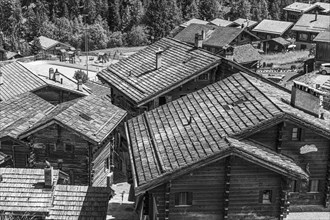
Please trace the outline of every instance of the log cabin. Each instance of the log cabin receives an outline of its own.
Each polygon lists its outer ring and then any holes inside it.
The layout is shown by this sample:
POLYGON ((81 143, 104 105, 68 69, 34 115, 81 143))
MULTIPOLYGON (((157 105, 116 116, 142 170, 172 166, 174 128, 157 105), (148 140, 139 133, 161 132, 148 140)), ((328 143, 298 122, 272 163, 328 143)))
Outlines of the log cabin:
POLYGON ((118 141, 118 127, 126 115, 125 111, 111 104, 109 100, 91 95, 59 104, 54 106, 33 93, 27 93, 0 103, 1 112, 0 123, 2 129, 0 131, 1 151, 6 154, 11 155, 13 159, 14 167, 22 168, 27 167, 33 167, 37 168, 44 167, 45 161, 49 162, 55 167, 69 174, 71 184, 82 185, 105 186, 109 180, 107 177, 113 174, 111 166, 113 160, 110 155, 115 150, 115 146, 118 141))
POLYGON ((70 50, 74 51, 76 49, 70 45, 66 43, 63 43, 53 39, 44 36, 40 36, 38 37, 29 43, 33 46, 35 45, 35 42, 33 41, 39 41, 38 43, 40 48, 37 48, 49 54, 58 55, 62 54, 61 53, 60 49, 70 51, 70 50))
POLYGON ((316 43, 315 60, 315 65, 318 66, 323 63, 327 63, 330 62, 330 31, 323 31, 325 32, 321 32, 312 40, 316 43))
POLYGON ((301 17, 293 27, 292 30, 295 36, 296 42, 296 49, 304 50, 313 48, 315 46, 315 42, 313 42, 313 39, 321 32, 325 31, 329 28, 330 24, 330 15, 320 15, 318 13, 314 14, 303 14, 301 17))
POLYGON ((255 28, 252 29, 252 33, 256 34, 259 38, 263 40, 267 40, 278 37, 283 37, 285 38, 290 30, 294 23, 290 22, 274 20, 263 19, 255 28))
POLYGON ((265 80, 240 72, 232 75, 218 82, 131 119, 125 124, 129 148, 136 199, 136 206, 141 219, 146 218, 163 220, 170 219, 251 219, 280 220, 287 219, 291 212, 304 211, 330 212, 330 124, 328 120, 323 119, 321 102, 322 92, 297 82, 293 86, 293 92, 284 88, 276 87, 265 80))
POLYGON ((289 5, 282 9, 285 11, 285 16, 287 21, 296 23, 302 15, 305 14, 313 14, 322 12, 325 8, 324 8, 317 4, 316 3, 314 4, 299 2, 295 2, 289 5))
POLYGON ((0 168, 0 192, 1 196, 0 203, 0 218, 5 219, 34 219, 38 220, 83 219, 96 219, 105 220, 107 215, 108 201, 114 195, 113 190, 109 187, 74 186, 66 184, 67 180, 67 175, 61 171, 52 167, 48 167, 43 169, 2 168, 0 168))
POLYGON ((246 44, 250 44, 254 41, 258 41, 259 39, 258 37, 250 32, 244 28, 228 27, 209 25, 195 24, 191 24, 174 37, 175 39, 194 45, 200 38, 201 42, 201 47, 213 53, 219 54, 225 57, 227 53, 232 51, 232 47, 246 44))

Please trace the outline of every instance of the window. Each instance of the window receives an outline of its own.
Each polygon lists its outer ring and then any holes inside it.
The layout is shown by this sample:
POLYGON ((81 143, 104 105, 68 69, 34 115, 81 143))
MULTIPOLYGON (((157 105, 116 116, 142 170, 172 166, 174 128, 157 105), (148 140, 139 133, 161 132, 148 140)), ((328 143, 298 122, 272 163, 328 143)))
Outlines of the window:
POLYGON ((197 80, 200 81, 207 81, 209 79, 209 75, 210 74, 206 73, 204 74, 203 74, 197 77, 197 80))
POLYGON ((166 104, 166 97, 162 96, 163 97, 159 97, 159 104, 158 102, 159 106, 166 104))
POLYGON ((301 44, 300 47, 301 50, 306 50, 307 46, 305 44, 301 44))
POLYGON ((319 192, 319 180, 310 180, 310 188, 309 192, 319 192))
POLYGON ((192 192, 177 192, 179 193, 175 193, 175 206, 188 206, 192 205, 192 192))
POLYGON ((107 157, 104 162, 104 168, 106 171, 106 169, 110 170, 110 157, 107 157))
POLYGON ((299 182, 297 180, 293 180, 290 185, 291 187, 290 191, 293 192, 299 192, 299 182))
POLYGON ((74 149, 74 145, 66 143, 65 144, 65 151, 68 152, 73 152, 74 149))
POLYGON ((294 127, 293 129, 292 127, 292 131, 291 140, 295 141, 299 141, 301 137, 301 128, 294 127))
POLYGON ((299 33, 299 40, 303 41, 307 41, 308 39, 308 34, 303 33, 299 33))
POLYGON ((262 190, 261 192, 260 190, 260 195, 259 202, 263 204, 271 204, 272 202, 272 190, 262 190))

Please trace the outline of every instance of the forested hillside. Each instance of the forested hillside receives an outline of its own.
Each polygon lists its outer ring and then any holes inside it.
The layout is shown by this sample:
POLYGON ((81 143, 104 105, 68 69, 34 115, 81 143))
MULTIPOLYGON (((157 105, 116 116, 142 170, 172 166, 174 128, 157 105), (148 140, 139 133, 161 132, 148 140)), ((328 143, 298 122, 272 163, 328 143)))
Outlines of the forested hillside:
POLYGON ((24 55, 30 54, 30 50, 28 44, 34 37, 42 35, 64 42, 68 42, 75 47, 84 50, 85 40, 85 32, 88 33, 89 50, 120 46, 134 46, 147 44, 169 34, 170 30, 182 22, 193 17, 208 20, 218 17, 232 20, 241 17, 259 21, 265 18, 276 19, 280 19, 283 14, 282 8, 295 0, 234 0, 230 1, 226 0, 0 0, 0 19, 1 23, 0 28, 0 47, 13 51, 19 51, 24 55))

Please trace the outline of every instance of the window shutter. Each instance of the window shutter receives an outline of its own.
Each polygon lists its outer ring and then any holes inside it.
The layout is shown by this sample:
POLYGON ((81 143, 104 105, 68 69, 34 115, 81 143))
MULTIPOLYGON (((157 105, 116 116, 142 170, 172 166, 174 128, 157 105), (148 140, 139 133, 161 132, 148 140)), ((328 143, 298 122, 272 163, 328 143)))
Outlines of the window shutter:
POLYGON ((192 205, 193 195, 193 193, 191 192, 186 193, 188 194, 187 197, 188 195, 187 201, 187 205, 192 205))
POLYGON ((179 205, 179 194, 181 193, 175 193, 175 205, 179 205))

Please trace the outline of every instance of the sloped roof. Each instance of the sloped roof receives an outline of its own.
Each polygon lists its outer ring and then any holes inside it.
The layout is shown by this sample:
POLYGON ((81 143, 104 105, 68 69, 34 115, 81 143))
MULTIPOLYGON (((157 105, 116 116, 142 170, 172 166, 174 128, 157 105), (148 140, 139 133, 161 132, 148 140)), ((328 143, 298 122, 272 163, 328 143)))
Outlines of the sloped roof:
POLYGON ((322 12, 325 13, 329 13, 330 11, 330 3, 322 2, 317 2, 313 4, 317 5, 321 6, 320 7, 324 9, 322 12))
POLYGON ((104 220, 106 219, 108 204, 112 192, 111 188, 101 187, 80 186, 68 185, 56 185, 54 192, 54 198, 53 205, 50 209, 49 214, 45 219, 55 220, 78 219, 83 219, 104 220))
POLYGON ((325 42, 330 43, 330 31, 323 31, 325 32, 320 32, 313 40, 313 41, 320 42, 325 42))
POLYGON ((69 78, 62 74, 60 74, 62 78, 64 78, 67 80, 63 80, 63 83, 53 81, 46 77, 34 74, 33 72, 24 66, 24 63, 16 62, 12 62, 0 68, 0 69, 3 74, 3 84, 0 85, 0 102, 23 93, 29 92, 33 92, 37 90, 48 86, 62 90, 68 91, 82 96, 90 94, 92 92, 84 85, 82 91, 77 90, 77 82, 74 80, 69 78))
POLYGON ((295 31, 314 32, 320 32, 324 31, 330 27, 330 16, 328 15, 317 15, 317 20, 315 20, 316 15, 314 14, 303 14, 293 27, 292 30, 295 31))
POLYGON ((186 27, 190 25, 191 24, 208 24, 209 22, 204 20, 193 18, 189 20, 180 25, 180 26, 185 28, 186 27))
POLYGON ((277 43, 285 46, 286 45, 292 44, 290 43, 292 42, 285 40, 287 39, 285 39, 281 37, 276 37, 278 38, 273 38, 268 41, 273 41, 277 42, 277 43))
POLYGON ((262 59, 261 56, 257 50, 250 44, 244 44, 246 45, 241 45, 234 47, 233 54, 233 60, 241 64, 248 63, 261 60, 262 59))
POLYGON ((229 152, 233 152, 242 157, 246 156, 253 157, 256 161, 260 159, 264 161, 264 166, 271 164, 287 175, 303 178, 307 178, 307 174, 290 159, 275 152, 269 151, 255 144, 233 140, 229 137, 241 139, 265 127, 274 125, 285 119, 303 123, 320 134, 328 137, 330 133, 330 126, 323 120, 298 110, 282 100, 290 100, 290 94, 256 78, 242 73, 237 73, 223 80, 152 110, 130 120, 127 123, 130 146, 129 150, 132 158, 138 191, 170 176, 189 167, 199 167, 209 161, 225 156, 229 152))
POLYGON ((298 12, 300 13, 304 13, 316 7, 317 7, 319 6, 315 4, 311 4, 299 2, 295 2, 285 7, 283 10, 290 11, 298 12))
POLYGON ((2 102, 0 102, 0 138, 8 136, 16 139, 19 134, 27 129, 39 120, 45 115, 47 111, 51 110, 54 106, 48 102, 33 93, 28 92, 2 102))
MULTIPOLYGON (((44 170, 42 169, 0 168, 0 173, 2 176, 2 180, 0 183, 0 194, 2 199, 0 199, 0 211, 31 213, 47 213, 51 205, 52 197, 52 190, 44 188, 44 170)), ((58 170, 54 170, 53 175, 53 180, 57 182, 59 174, 58 170)))
POLYGON ((123 93, 139 106, 165 93, 170 89, 172 89, 196 77, 206 71, 218 65, 221 59, 220 57, 204 50, 195 48, 192 46, 176 40, 167 38, 164 38, 123 60, 115 64, 111 65, 97 74, 98 77, 106 81, 111 85, 123 93), (156 70, 156 53, 159 49, 163 50, 162 55, 162 67, 156 70))
POLYGON ((195 40, 195 35, 196 33, 201 34, 201 33, 203 30, 206 34, 206 36, 210 35, 211 32, 217 28, 217 27, 213 25, 195 24, 190 24, 190 25, 178 33, 174 38, 175 39, 184 42, 192 44, 194 44, 195 40))
POLYGON ((90 90, 93 95, 104 97, 105 96, 110 95, 110 88, 104 85, 103 85, 100 83, 88 80, 84 85, 86 85, 90 90))
POLYGON ((59 170, 53 170, 54 187, 50 188, 44 188, 44 170, 42 169, 0 168, 0 173, 2 176, 2 180, 0 183, 0 194, 2 199, 0 199, 0 210, 7 212, 14 212, 37 214, 42 214, 47 216, 47 219, 57 220, 64 219, 88 219, 103 220, 105 219, 109 200, 112 193, 112 189, 103 187, 96 188, 88 186, 58 185, 59 174, 59 170))
POLYGON ((3 101, 9 99, 9 98, 29 91, 33 91, 39 88, 47 86, 46 82, 41 79, 37 76, 32 73, 18 62, 14 62, 1 67, 0 69, 3 74, 3 83, 0 87, 0 101, 2 100, 3 101))
POLYGON ((249 20, 241 18, 239 18, 234 21, 233 22, 238 25, 241 26, 243 23, 244 27, 251 27, 257 25, 258 23, 257 21, 249 20))
POLYGON ((265 33, 276 34, 281 35, 289 29, 295 23, 283 21, 273 20, 264 19, 251 31, 265 33))
POLYGON ((40 36, 39 38, 38 36, 42 49, 45 50, 46 50, 58 44, 61 44, 66 46, 71 47, 70 45, 66 44, 50 38, 44 36, 40 36))
POLYGON ((99 143, 103 141, 124 118, 127 112, 114 105, 107 99, 93 95, 90 95, 85 97, 57 105, 36 123, 28 129, 21 133, 20 138, 22 138, 43 128, 43 126, 54 123, 58 123, 79 133, 89 140, 99 143))
POLYGON ((205 38, 203 41, 203 45, 222 48, 222 47, 227 46, 234 40, 243 32, 247 33, 254 37, 254 38, 258 39, 258 37, 252 34, 244 29, 233 27, 218 27, 209 25, 191 24, 186 28, 182 30, 179 34, 175 36, 175 39, 182 41, 187 43, 194 44, 195 40, 195 35, 196 33, 201 34, 202 31, 206 32, 205 33, 205 38))
POLYGON ((226 20, 218 18, 216 18, 212 20, 208 23, 218 26, 225 27, 226 27, 234 23, 231 21, 226 20))

